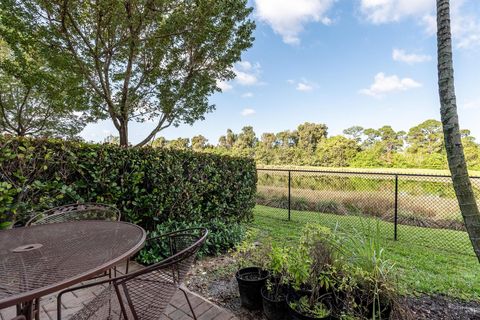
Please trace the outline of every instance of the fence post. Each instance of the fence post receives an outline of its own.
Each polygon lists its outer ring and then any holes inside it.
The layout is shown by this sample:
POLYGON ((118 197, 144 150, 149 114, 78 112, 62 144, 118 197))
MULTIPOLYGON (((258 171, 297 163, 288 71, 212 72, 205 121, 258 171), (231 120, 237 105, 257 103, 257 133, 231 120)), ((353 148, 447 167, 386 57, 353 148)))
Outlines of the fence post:
POLYGON ((288 170, 288 221, 292 220, 291 219, 291 170, 288 170))
POLYGON ((398 219, 398 174, 396 174, 395 177, 395 195, 394 214, 394 240, 397 241, 398 235, 397 231, 398 219))

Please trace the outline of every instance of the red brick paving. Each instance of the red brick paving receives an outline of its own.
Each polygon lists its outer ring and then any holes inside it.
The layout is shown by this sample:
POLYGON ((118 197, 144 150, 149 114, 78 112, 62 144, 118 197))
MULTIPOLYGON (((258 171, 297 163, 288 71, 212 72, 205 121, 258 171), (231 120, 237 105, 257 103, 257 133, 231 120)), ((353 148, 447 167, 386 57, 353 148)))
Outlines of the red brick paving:
MULTIPOLYGON (((187 293, 198 320, 232 320, 237 319, 232 313, 214 304, 202 297, 187 290, 187 293)), ((65 294, 62 298, 62 319, 67 319, 73 314, 81 309, 83 305, 99 293, 99 288, 88 288, 82 290, 76 291, 75 294, 69 293, 65 294)), ((178 290, 165 310, 163 316, 159 320, 193 320, 190 309, 182 292, 178 290)), ((40 320, 57 320, 56 309, 57 307, 56 294, 52 294, 41 299, 41 305, 40 320)), ((9 320, 15 317, 15 307, 0 310, 0 320, 9 320)), ((139 267, 134 265, 131 270, 139 267)))

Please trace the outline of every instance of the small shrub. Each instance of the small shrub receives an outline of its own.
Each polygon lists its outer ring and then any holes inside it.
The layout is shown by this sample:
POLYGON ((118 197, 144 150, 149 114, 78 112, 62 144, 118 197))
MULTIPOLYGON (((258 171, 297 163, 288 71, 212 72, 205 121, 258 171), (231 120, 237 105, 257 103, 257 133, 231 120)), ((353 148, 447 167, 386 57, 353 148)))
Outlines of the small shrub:
MULTIPOLYGON (((210 255, 218 255, 226 252, 234 247, 241 242, 245 234, 245 228, 239 223, 233 221, 229 223, 219 219, 214 219, 208 222, 197 222, 175 221, 170 220, 161 224, 157 225, 155 231, 149 233, 148 238, 162 235, 171 232, 184 229, 204 227, 208 229, 209 233, 205 243, 198 253, 199 257, 210 255)), ((160 261, 169 255, 169 251, 168 242, 149 242, 143 250, 138 254, 137 259, 141 264, 151 264, 160 261)))

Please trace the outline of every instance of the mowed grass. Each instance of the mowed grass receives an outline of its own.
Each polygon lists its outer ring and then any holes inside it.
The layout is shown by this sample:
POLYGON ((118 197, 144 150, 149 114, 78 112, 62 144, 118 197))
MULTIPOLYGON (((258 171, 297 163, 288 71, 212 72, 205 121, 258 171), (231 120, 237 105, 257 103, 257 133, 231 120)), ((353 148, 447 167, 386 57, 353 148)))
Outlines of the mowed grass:
MULTIPOLYGON (((404 168, 364 168, 342 167, 328 167, 306 166, 275 165, 257 165, 257 169, 279 169, 302 170, 307 170, 330 171, 340 171, 364 173, 380 173, 403 174, 411 174, 434 175, 450 175, 449 170, 426 169, 404 168)), ((469 170, 470 176, 480 177, 480 171, 469 170)))
MULTIPOLYGON (((381 231, 384 236, 385 257, 395 263, 395 269, 394 273, 400 292, 407 295, 416 294, 439 294, 462 299, 480 301, 480 265, 474 255, 466 233, 408 226, 399 226, 397 242, 393 240, 393 223, 379 221, 381 231)), ((280 244, 287 243, 298 238, 304 225, 309 222, 316 222, 332 228, 337 225, 344 230, 350 230, 354 232, 365 232, 370 228, 375 227, 378 220, 371 218, 364 218, 352 216, 343 216, 313 212, 297 211, 292 211, 292 220, 288 222, 286 210, 261 206, 257 205, 254 210, 254 221, 250 224, 250 228, 267 234, 276 242, 280 244)))

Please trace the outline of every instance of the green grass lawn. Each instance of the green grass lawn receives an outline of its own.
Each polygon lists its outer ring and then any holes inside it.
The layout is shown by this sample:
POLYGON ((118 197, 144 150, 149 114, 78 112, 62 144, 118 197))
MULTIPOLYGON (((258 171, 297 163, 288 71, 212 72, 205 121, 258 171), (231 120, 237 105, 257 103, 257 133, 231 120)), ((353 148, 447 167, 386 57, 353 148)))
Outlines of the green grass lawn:
MULTIPOLYGON (((380 228, 386 239, 384 244, 386 257, 396 264, 394 274, 397 280, 400 292, 404 294, 441 294, 466 300, 475 300, 480 301, 480 265, 469 247, 469 240, 464 232, 407 226, 399 226, 398 234, 399 240, 393 242, 393 224, 388 222, 380 221, 380 228)), ((308 222, 317 222, 326 226, 332 227, 337 224, 343 229, 350 229, 354 232, 361 232, 376 224, 377 219, 346 216, 300 211, 292 211, 292 221, 287 221, 286 210, 261 206, 256 206, 254 210, 254 221, 250 224, 250 228, 259 230, 268 234, 275 241, 279 243, 287 242, 298 238, 304 225, 308 222)))
MULTIPOLYGON (((374 173, 411 174, 440 175, 450 175, 449 170, 426 169, 404 168, 364 168, 342 167, 323 167, 311 166, 275 165, 258 165, 257 168, 272 169, 280 169, 303 170, 335 171, 360 172, 374 173)), ((480 177, 480 171, 469 170, 470 175, 473 176, 480 177)))

